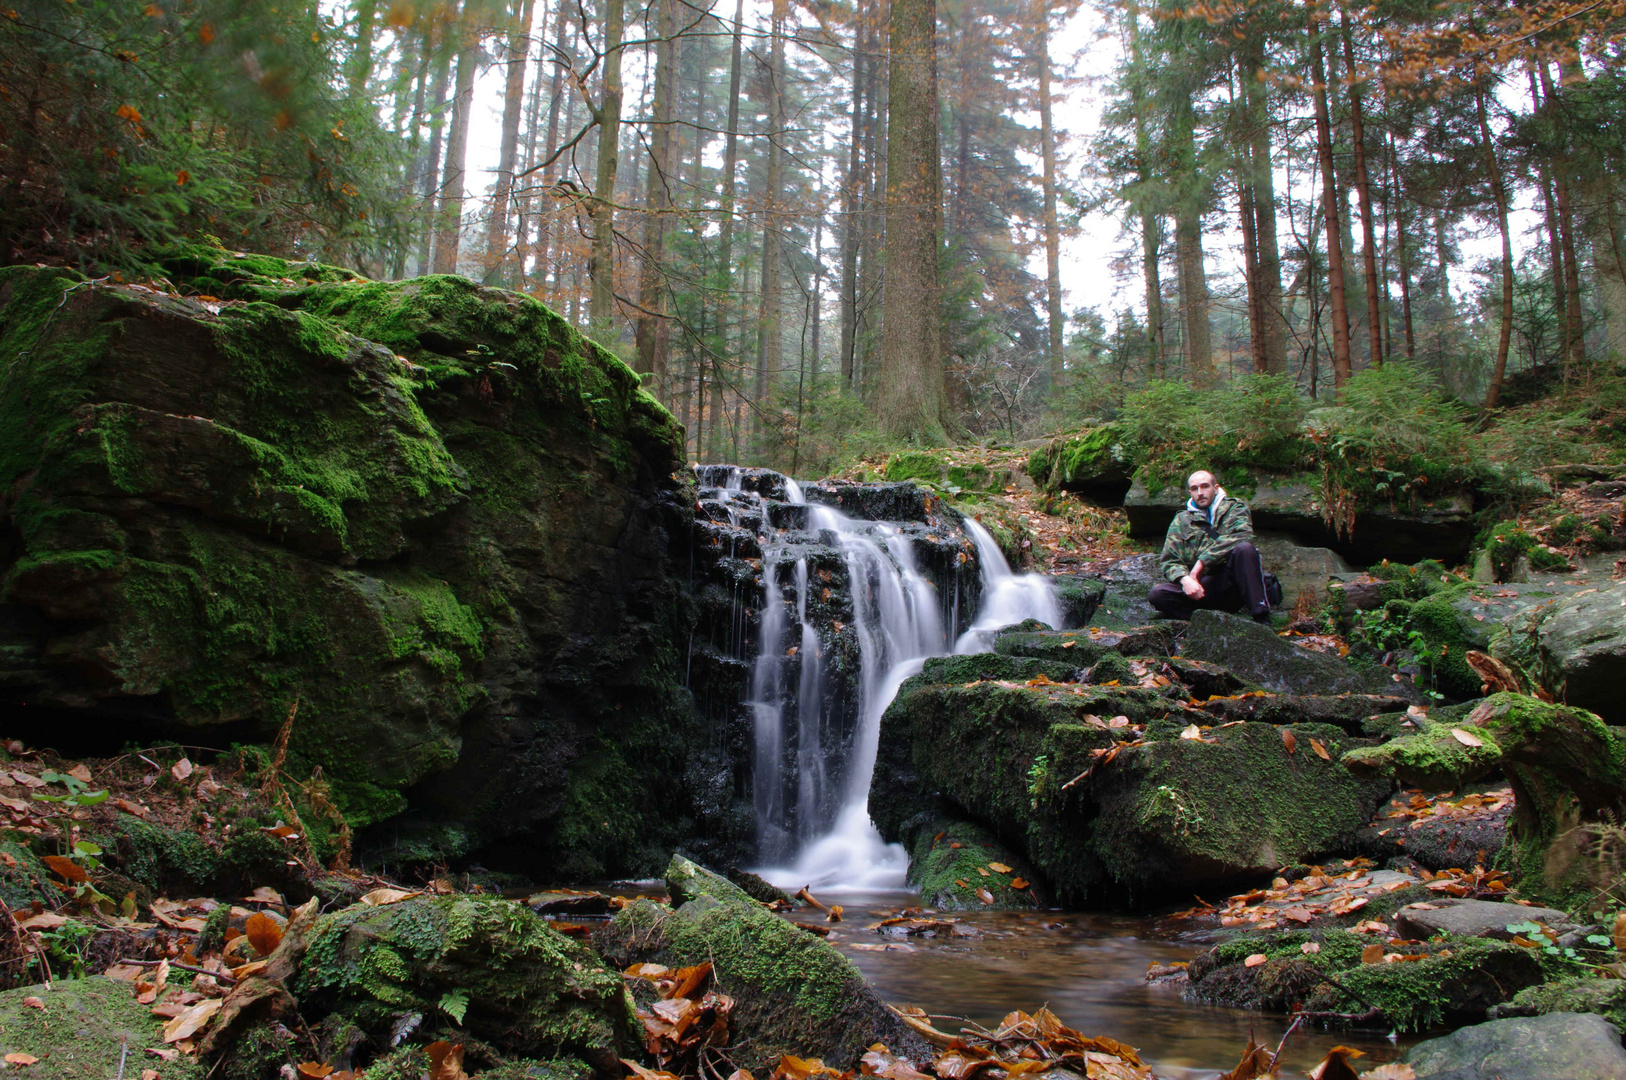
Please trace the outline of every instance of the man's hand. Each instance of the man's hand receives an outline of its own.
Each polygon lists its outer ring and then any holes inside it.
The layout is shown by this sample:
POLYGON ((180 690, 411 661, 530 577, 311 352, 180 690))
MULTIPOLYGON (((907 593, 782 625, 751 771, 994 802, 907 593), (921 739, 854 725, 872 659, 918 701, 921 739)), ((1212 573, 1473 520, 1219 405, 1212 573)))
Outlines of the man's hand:
POLYGON ((1203 586, 1195 575, 1189 574, 1181 579, 1180 583, 1185 594, 1193 600, 1201 600, 1205 594, 1203 586))

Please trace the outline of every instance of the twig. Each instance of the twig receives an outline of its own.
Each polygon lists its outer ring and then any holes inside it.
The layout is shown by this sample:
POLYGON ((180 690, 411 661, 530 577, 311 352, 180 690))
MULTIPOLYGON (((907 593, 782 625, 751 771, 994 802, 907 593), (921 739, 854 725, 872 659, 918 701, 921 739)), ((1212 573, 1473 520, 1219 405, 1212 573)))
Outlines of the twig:
POLYGON ((1270 1072, 1274 1073, 1281 1053, 1289 1038, 1304 1020, 1304 1013, 1296 1014, 1292 1022, 1282 1037, 1271 1059, 1270 1072))
POLYGON ((128 1035, 121 1035, 121 1055, 117 1075, 115 1080, 122 1080, 124 1072, 129 1046, 128 1039, 128 1035))
MULTIPOLYGON (((189 965, 175 961, 169 961, 169 968, 211 976, 224 985, 233 986, 237 984, 238 980, 230 974, 210 970, 199 966, 189 965)), ((161 960, 125 960, 119 962, 144 967, 154 967, 165 962, 161 960)))
POLYGON ((1329 1019, 1338 1020, 1353 1023, 1358 1023, 1378 1019, 1384 1015, 1383 1010, 1374 1006, 1364 1013, 1359 1014, 1343 1013, 1332 1011, 1302 1011, 1294 1014, 1296 1018, 1329 1019))

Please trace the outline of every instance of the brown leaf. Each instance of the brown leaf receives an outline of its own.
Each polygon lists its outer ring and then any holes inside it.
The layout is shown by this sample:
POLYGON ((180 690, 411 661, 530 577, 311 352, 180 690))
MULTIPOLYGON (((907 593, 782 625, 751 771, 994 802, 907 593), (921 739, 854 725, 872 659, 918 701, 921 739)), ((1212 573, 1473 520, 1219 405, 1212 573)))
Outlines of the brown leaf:
POLYGON ((1251 1037, 1239 1063, 1233 1070, 1220 1076, 1217 1080, 1253 1080, 1269 1075, 1272 1059, 1272 1053, 1267 1047, 1253 1042, 1251 1037))
POLYGON ((1322 1062, 1309 1072, 1309 1080, 1358 1080, 1355 1070, 1349 1063, 1349 1059, 1364 1056, 1364 1052, 1353 1048, 1342 1046, 1336 1046, 1328 1051, 1322 1062))
POLYGON ((1260 966, 1266 962, 1268 958, 1264 953, 1254 953, 1245 958, 1244 965, 1249 968, 1260 966))
POLYGON ((1325 760, 1330 761, 1331 757, 1324 745, 1318 739, 1312 738, 1310 740, 1311 748, 1317 756, 1325 760))
POLYGON ((50 855, 42 858, 42 862, 59 875, 66 879, 77 883, 88 881, 88 875, 85 869, 67 857, 56 855, 50 855))
POLYGON ((1002 874, 1010 874, 1014 870, 1009 866, 999 862, 989 862, 987 865, 989 869, 1002 874))
POLYGON ((462 1065, 464 1050, 463 1044, 451 1044, 443 1039, 430 1044, 426 1049, 430 1061, 429 1080, 468 1080, 462 1065))
POLYGON ((1451 728, 1450 733, 1456 741, 1467 747, 1474 748, 1482 747, 1484 745, 1483 741, 1476 736, 1460 728, 1451 728))
POLYGON ((5 1054, 4 1058, 5 1062, 15 1066, 25 1066, 35 1064, 39 1059, 35 1056, 19 1052, 5 1054))
POLYGON ((177 782, 185 782, 192 774, 194 765, 184 756, 169 769, 170 773, 177 782))
POLYGON ((388 888, 380 888, 371 891, 360 898, 360 903, 371 906, 380 906, 397 903, 421 895, 420 891, 410 891, 388 888))
POLYGON ((928 1076, 913 1068, 907 1061, 890 1053, 884 1045, 878 1043, 871 1046, 860 1060, 860 1070, 863 1075, 872 1075, 881 1077, 885 1080, 929 1080, 928 1076))
POLYGON ((1401 1062, 1391 1062, 1373 1069, 1364 1071, 1359 1074, 1359 1080, 1417 1080, 1417 1074, 1411 1065, 1401 1062))
POLYGON ((1372 964, 1381 962, 1384 952, 1384 946, 1379 943, 1374 943, 1366 946, 1362 949, 1361 960, 1362 964, 1372 964))
POLYGON ((67 775, 83 782, 88 783, 92 780, 92 775, 87 767, 83 763, 79 763, 67 770, 67 775))
POLYGON ((222 1006, 222 999, 213 998, 200 1001, 172 1019, 163 1029, 163 1042, 174 1043, 190 1038, 204 1028, 222 1006))
POLYGON ((985 887, 978 887, 976 890, 976 895, 981 902, 985 905, 992 905, 995 899, 993 893, 985 887))
POLYGON ((67 917, 53 912, 43 911, 38 913, 27 915, 16 920, 19 928, 35 930, 46 930, 62 926, 69 921, 67 917))
POLYGON ((141 1080, 161 1080, 160 1074, 156 1069, 142 1069, 140 1076, 141 1080))
POLYGON ((268 956, 281 942, 283 935, 282 929, 274 919, 263 913, 254 913, 247 918, 243 932, 260 957, 268 956))
POLYGON ((146 817, 150 812, 148 808, 133 802, 125 798, 116 798, 112 800, 114 806, 127 813, 140 817, 146 817))
POLYGON ((1030 883, 1024 878, 1019 876, 1013 878, 1009 883, 1011 888, 1017 890, 1022 890, 1027 889, 1030 883))
POLYGON ((334 1067, 329 1064, 310 1061, 299 1064, 298 1069, 299 1075, 307 1080, 323 1080, 334 1072, 334 1067))
POLYGON ((1317 942, 1305 942, 1300 945, 1301 952, 1307 955, 1313 955, 1320 953, 1321 945, 1317 942))
POLYGON ((45 1008, 44 1003, 38 996, 28 996, 23 999, 22 1003, 25 1007, 39 1009, 43 1010, 45 1008))
POLYGON ((1296 749, 1296 738, 1293 732, 1283 729, 1281 733, 1285 751, 1290 757, 1296 749))
POLYGON ((1202 732, 1198 725, 1194 723, 1183 729, 1179 737, 1183 740, 1187 740, 1202 741, 1202 732))
POLYGON ((171 1061, 176 1060, 179 1056, 179 1051, 171 1048, 163 1047, 150 1047, 146 1049, 147 1053, 166 1061, 171 1061))

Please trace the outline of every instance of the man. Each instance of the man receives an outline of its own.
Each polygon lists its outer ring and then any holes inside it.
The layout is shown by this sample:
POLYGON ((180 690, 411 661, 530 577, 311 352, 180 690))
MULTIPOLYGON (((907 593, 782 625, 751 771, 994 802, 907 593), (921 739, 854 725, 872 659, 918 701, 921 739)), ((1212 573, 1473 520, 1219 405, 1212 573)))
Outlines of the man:
POLYGON ((1185 620, 1199 607, 1234 612, 1246 610, 1256 622, 1268 623, 1270 611, 1259 554, 1253 544, 1252 516, 1246 503, 1229 497, 1210 472, 1199 470, 1188 477, 1189 502, 1169 525, 1159 562, 1165 581, 1151 588, 1149 603, 1163 616, 1185 620))

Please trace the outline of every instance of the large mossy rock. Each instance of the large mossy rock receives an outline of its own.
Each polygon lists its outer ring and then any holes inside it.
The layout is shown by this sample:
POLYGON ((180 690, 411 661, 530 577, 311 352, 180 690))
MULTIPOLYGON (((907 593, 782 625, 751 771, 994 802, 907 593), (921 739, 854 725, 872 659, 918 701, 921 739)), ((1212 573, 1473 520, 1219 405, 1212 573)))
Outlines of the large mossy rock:
MULTIPOLYGON (((1290 534, 1300 543, 1329 548, 1353 564, 1366 565, 1387 559, 1407 564, 1422 559, 1439 559, 1453 564, 1468 553, 1475 530, 1472 499, 1468 492, 1409 503, 1381 503, 1357 512, 1352 530, 1345 532, 1332 528, 1321 504, 1317 477, 1307 474, 1288 475, 1261 473, 1255 476, 1251 491, 1232 484, 1232 494, 1248 501, 1255 530, 1290 534)), ((1123 501, 1133 536, 1159 540, 1187 499, 1184 491, 1173 485, 1149 491, 1142 468, 1123 501)))
POLYGON ((681 458, 680 430, 629 369, 534 300, 451 276, 382 283, 209 248, 175 254, 161 268, 192 299, 28 266, 0 270, 0 350, 12 358, 0 399, 0 699, 119 746, 136 731, 211 743, 272 736, 296 703, 289 767, 301 778, 320 765, 353 825, 398 813, 410 787, 426 829, 391 831, 392 858, 451 859, 471 847, 523 833, 539 867, 576 878, 656 870, 692 815, 684 786, 655 781, 682 772, 699 735, 682 677, 689 614, 671 544, 686 537, 693 499, 675 473, 681 458))
POLYGON ((613 1073, 617 1057, 630 1053, 640 1043, 631 1002, 620 975, 583 946, 560 934, 523 904, 494 897, 460 896, 416 898, 380 906, 356 905, 322 917, 308 931, 308 946, 293 990, 306 1014, 340 1013, 369 1036, 377 1049, 392 1046, 391 1026, 416 1013, 429 1031, 445 1026, 478 1039, 506 1054, 535 1058, 575 1057, 613 1073))
POLYGON ((818 1058, 838 1069, 853 1067, 869 1045, 880 1041, 898 1055, 918 1062, 931 1059, 931 1048, 910 1031, 878 997, 851 962, 817 936, 772 913, 731 882, 675 855, 666 874, 672 907, 641 899, 626 907, 595 938, 601 952, 620 968, 646 961, 675 967, 712 963, 718 986, 735 1000, 731 1021, 735 1039, 733 1060, 741 1069, 772 1069, 783 1054, 818 1058))
MULTIPOLYGON (((1330 725, 1244 722, 1210 729, 1201 740, 1179 738, 1189 725, 1209 726, 1217 718, 1187 706, 1184 690, 1171 695, 1162 688, 990 681, 937 684, 924 673, 905 683, 882 721, 880 749, 868 805, 884 837, 904 843, 918 860, 945 818, 979 822, 1042 874, 1063 904, 1128 899, 1147 903, 1200 885, 1269 871, 1345 845, 1389 791, 1386 783, 1358 780, 1340 765, 1311 753, 1313 738, 1333 756, 1363 742, 1330 725), (1293 732, 1296 749, 1289 752, 1283 730, 1293 732), (1144 731, 1143 745, 1124 745, 1137 737, 1144 731), (1130 726, 1110 726, 1117 716, 1130 726)), ((992 657, 988 670, 999 670, 1005 657, 992 657)))
POLYGON ((1416 1044, 1404 1057, 1419 1080, 1626 1080, 1626 1050, 1622 1049, 1619 1028, 1598 1016, 1584 1013, 1551 1013, 1544 1016, 1496 1020, 1459 1029, 1450 1035, 1416 1044))
MULTIPOLYGON (((39 1059, 31 1065, 7 1068, 33 1080, 108 1080, 118 1074, 122 1063, 127 1075, 137 1075, 154 1062, 147 1049, 165 1047, 160 1034, 163 1021, 153 1016, 148 1006, 137 1003, 132 985, 99 977, 59 980, 51 984, 23 987, 0 993, 0 1055, 26 1054, 39 1059), (25 999, 37 999, 41 1008, 23 1004, 25 999)), ((183 1055, 161 1065, 165 1080, 195 1080, 205 1074, 197 1059, 183 1055)))
POLYGON ((1611 724, 1626 724, 1626 700, 1621 691, 1626 684, 1626 582, 1609 587, 1583 590, 1551 604, 1544 604, 1512 623, 1511 653, 1559 700, 1594 712, 1611 724))
POLYGON ((1242 678, 1277 693, 1328 695, 1351 693, 1416 697, 1415 687, 1395 679, 1393 673, 1381 668, 1362 670, 1333 655, 1305 650, 1278 636, 1270 627, 1255 623, 1244 617, 1208 610, 1194 612, 1181 648, 1182 656, 1223 665, 1242 678))

